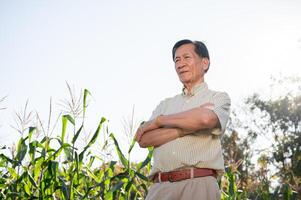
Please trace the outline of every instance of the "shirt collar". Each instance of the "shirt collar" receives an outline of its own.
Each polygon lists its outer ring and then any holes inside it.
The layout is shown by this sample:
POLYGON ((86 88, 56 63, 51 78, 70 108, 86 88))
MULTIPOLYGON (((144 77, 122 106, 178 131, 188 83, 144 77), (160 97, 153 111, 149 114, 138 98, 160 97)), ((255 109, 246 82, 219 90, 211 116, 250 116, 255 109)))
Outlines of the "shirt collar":
POLYGON ((194 86, 193 87, 191 91, 191 94, 188 94, 188 90, 183 86, 182 93, 183 96, 193 96, 198 93, 202 91, 203 91, 208 88, 208 87, 207 83, 203 82, 198 84, 197 84, 194 86))

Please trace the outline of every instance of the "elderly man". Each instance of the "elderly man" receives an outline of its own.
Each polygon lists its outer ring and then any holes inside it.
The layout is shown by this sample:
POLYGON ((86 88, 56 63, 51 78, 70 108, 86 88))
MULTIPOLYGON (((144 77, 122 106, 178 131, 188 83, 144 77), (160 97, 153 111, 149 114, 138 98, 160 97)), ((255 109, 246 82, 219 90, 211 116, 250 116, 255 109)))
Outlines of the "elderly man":
POLYGON ((135 137, 141 147, 145 148, 154 145, 153 164, 150 176, 154 183, 150 188, 146 199, 151 200, 155 199, 160 200, 168 199, 172 200, 181 199, 185 200, 188 199, 220 199, 220 191, 217 182, 217 176, 223 173, 224 167, 220 138, 224 132, 228 120, 230 107, 230 98, 226 93, 210 90, 204 80, 204 76, 208 70, 210 65, 210 58, 207 48, 204 43, 198 41, 182 40, 175 44, 172 50, 172 56, 175 64, 175 68, 179 78, 183 85, 183 89, 181 93, 175 96, 161 101, 153 113, 149 121, 140 126, 135 137))

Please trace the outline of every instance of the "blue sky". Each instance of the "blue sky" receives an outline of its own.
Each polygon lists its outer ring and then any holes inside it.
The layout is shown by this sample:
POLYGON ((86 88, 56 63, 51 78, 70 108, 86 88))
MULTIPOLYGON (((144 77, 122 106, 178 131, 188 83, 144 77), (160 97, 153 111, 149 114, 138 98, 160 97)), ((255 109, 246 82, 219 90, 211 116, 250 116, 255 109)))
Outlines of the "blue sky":
POLYGON ((29 98, 29 109, 39 111, 43 122, 47 121, 49 102, 51 96, 57 113, 58 109, 57 103, 68 96, 66 80, 78 90, 85 88, 89 89, 93 96, 88 117, 92 130, 102 115, 110 119, 110 129, 121 138, 123 133, 122 119, 130 117, 134 104, 137 121, 146 120, 159 102, 163 99, 177 94, 181 89, 181 85, 176 75, 171 57, 171 48, 176 41, 186 38, 204 41, 208 47, 211 59, 211 66, 205 79, 211 89, 226 91, 230 94, 234 106, 240 102, 242 97, 255 92, 262 92, 268 89, 271 75, 300 75, 301 53, 301 1, 267 0, 240 1, 236 0, 222 1, 211 0, 195 1, 93 1, 0 1, 0 97, 8 95, 2 105, 8 108, 0 113, 0 144, 10 144, 20 136, 8 125, 13 124, 14 112, 20 110, 29 98))

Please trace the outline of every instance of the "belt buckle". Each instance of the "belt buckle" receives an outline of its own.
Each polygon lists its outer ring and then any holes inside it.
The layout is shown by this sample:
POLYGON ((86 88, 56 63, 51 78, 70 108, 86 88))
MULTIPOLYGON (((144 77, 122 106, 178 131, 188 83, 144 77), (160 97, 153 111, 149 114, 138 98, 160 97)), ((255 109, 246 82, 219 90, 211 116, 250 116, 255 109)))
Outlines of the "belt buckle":
POLYGON ((170 172, 168 175, 168 181, 170 182, 174 182, 173 177, 172 179, 172 174, 170 172))

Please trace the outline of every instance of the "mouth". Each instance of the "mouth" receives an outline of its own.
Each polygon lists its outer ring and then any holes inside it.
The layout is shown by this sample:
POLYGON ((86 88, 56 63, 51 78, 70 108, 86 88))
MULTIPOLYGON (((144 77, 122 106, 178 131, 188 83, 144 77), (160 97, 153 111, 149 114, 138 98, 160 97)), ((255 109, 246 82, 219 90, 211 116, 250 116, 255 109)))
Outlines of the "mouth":
POLYGON ((178 73, 180 74, 178 75, 181 75, 187 73, 189 71, 182 71, 178 73))

